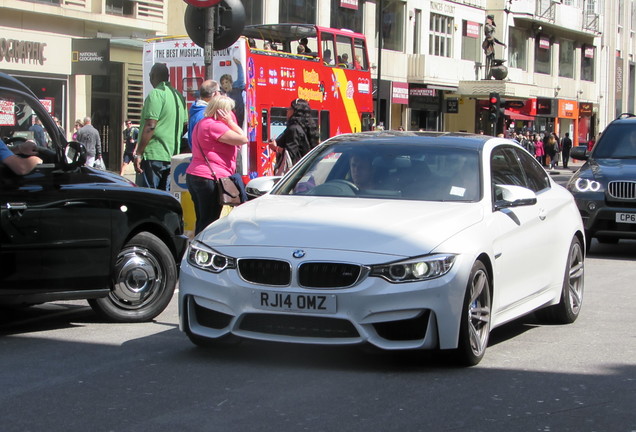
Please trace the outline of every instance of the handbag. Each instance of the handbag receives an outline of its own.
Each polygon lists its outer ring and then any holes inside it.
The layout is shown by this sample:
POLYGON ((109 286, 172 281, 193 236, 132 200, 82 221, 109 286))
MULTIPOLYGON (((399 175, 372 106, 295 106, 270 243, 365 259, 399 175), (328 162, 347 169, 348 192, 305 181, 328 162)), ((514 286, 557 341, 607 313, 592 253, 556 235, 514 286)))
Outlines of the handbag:
POLYGON ((283 154, 276 156, 281 158, 280 162, 275 168, 274 174, 277 176, 281 176, 287 173, 291 168, 293 164, 291 157, 288 151, 284 148, 283 154))

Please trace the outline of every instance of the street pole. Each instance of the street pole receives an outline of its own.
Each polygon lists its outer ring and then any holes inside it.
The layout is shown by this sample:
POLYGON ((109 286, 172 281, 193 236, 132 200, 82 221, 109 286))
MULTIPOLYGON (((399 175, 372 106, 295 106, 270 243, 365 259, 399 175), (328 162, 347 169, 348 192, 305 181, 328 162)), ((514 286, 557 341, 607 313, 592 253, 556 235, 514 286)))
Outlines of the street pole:
POLYGON ((376 128, 378 127, 380 122, 381 98, 381 82, 382 60, 383 35, 382 22, 383 0, 379 0, 378 4, 379 8, 377 12, 378 43, 377 64, 377 82, 376 105, 376 128))
POLYGON ((218 7, 215 6, 205 8, 205 35, 204 54, 205 76, 205 80, 213 79, 213 58, 214 44, 215 22, 215 14, 218 7))

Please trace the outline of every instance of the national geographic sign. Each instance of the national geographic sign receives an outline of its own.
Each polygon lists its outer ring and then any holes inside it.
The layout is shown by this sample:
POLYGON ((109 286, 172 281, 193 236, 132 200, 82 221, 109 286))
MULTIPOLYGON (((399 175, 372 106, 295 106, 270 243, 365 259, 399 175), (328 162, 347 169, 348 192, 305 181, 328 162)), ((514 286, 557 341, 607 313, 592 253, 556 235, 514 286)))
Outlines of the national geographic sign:
POLYGON ((72 39, 72 49, 71 70, 73 75, 107 75, 109 70, 109 39, 72 39))

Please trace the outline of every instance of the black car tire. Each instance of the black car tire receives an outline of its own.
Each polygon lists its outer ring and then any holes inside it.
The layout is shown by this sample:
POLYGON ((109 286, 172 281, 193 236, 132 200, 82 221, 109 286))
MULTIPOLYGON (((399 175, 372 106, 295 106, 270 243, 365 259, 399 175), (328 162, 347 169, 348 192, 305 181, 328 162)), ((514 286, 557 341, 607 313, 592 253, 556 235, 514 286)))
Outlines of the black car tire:
POLYGON ((558 304, 541 309, 536 312, 537 317, 542 321, 549 323, 564 324, 569 324, 574 322, 578 317, 582 303, 584 287, 584 256, 581 243, 578 237, 574 237, 571 243, 568 254, 562 287, 560 301, 558 304))
POLYGON ((452 357, 457 364, 463 366, 473 366, 479 363, 484 356, 488 343, 491 319, 492 296, 488 272, 484 264, 480 261, 476 261, 473 265, 468 282, 464 299, 460 325, 460 330, 458 346, 453 352, 452 357))
POLYGON ((113 285, 110 294, 106 297, 89 300, 91 307, 99 314, 114 322, 144 322, 152 320, 164 310, 171 300, 176 286, 177 278, 177 268, 175 260, 169 248, 156 236, 147 232, 141 232, 128 241, 118 254, 112 276, 113 285))

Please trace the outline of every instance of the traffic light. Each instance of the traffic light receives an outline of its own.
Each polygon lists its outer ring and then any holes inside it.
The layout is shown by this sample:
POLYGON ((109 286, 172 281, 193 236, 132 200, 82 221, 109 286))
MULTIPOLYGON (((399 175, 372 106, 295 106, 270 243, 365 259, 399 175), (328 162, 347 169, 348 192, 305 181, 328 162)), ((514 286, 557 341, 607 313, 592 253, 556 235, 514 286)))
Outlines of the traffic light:
POLYGON ((498 120, 501 113, 502 106, 502 102, 499 93, 495 92, 491 92, 489 96, 489 119, 491 123, 497 123, 498 120))

